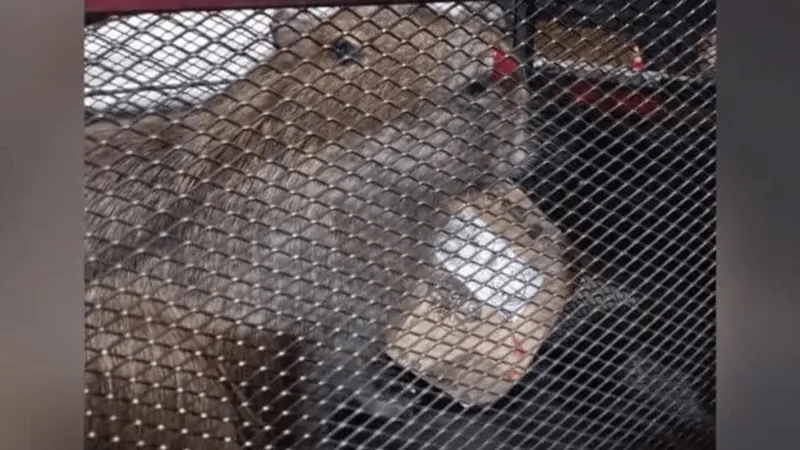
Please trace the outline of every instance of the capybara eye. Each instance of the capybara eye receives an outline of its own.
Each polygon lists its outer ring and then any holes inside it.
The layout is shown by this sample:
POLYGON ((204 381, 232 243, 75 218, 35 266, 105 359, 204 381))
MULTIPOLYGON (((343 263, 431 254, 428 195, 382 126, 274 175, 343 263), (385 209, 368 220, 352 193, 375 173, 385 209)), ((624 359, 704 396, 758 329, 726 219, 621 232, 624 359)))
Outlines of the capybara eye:
POLYGON ((331 46, 336 55, 337 59, 344 63, 348 63, 357 60, 361 52, 361 48, 355 43, 349 40, 341 38, 333 42, 331 46))

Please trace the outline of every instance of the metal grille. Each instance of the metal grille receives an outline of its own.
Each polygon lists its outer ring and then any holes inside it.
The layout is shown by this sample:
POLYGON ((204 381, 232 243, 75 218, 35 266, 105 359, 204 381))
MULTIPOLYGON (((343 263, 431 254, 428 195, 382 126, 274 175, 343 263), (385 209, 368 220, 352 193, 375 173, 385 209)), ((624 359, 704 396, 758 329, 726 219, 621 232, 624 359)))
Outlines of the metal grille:
POLYGON ((658 2, 518 1, 221 10, 110 16, 85 27, 86 341, 86 448, 177 449, 705 449, 714 447, 715 397, 715 5, 703 0, 658 2))

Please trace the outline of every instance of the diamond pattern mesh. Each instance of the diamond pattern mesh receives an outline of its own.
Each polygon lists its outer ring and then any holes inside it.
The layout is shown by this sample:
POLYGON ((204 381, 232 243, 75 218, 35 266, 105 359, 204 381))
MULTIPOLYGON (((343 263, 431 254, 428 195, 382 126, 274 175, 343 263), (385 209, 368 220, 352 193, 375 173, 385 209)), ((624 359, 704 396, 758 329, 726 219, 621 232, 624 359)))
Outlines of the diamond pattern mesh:
POLYGON ((86 448, 157 449, 673 449, 713 449, 715 412, 715 4, 675 0, 667 2, 521 1, 189 12, 112 17, 85 27, 86 345, 86 448))

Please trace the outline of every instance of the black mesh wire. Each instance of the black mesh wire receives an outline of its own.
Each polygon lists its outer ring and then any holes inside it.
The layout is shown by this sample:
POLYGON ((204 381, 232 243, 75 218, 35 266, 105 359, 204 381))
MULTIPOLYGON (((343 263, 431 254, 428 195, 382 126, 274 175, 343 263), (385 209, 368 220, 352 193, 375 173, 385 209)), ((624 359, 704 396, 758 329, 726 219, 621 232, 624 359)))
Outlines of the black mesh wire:
POLYGON ((107 17, 85 26, 86 172, 86 448, 217 449, 221 448, 542 449, 706 449, 715 446, 715 4, 707 1, 515 1, 358 8, 264 9, 107 17))

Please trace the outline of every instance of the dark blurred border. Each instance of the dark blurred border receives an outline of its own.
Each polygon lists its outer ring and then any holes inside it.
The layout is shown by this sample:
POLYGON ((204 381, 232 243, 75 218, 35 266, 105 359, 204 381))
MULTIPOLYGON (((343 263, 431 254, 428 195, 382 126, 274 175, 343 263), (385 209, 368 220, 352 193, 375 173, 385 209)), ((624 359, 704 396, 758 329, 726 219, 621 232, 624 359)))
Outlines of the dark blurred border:
POLYGON ((0 403, 0 449, 72 450, 82 448, 83 289, 82 284, 82 190, 81 185, 82 87, 82 3, 77 0, 4 0, 0 5, 0 103, 0 254, 0 403))
POLYGON ((721 7, 719 69, 720 114, 719 204, 719 337, 718 392, 719 448, 727 450, 750 449, 797 449, 800 400, 800 286, 797 273, 798 221, 800 217, 800 155, 797 144, 800 59, 798 52, 800 3, 784 1, 729 3, 721 7))

